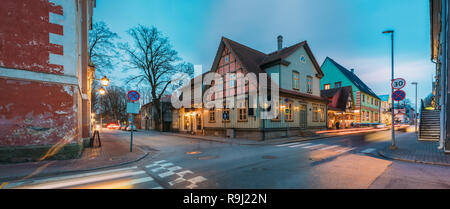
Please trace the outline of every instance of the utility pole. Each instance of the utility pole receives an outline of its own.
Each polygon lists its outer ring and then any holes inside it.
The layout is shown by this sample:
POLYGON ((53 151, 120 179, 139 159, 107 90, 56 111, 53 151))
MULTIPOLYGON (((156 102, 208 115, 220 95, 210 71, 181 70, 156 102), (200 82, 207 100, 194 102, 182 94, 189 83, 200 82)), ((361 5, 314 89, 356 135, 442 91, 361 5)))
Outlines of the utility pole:
MULTIPOLYGON (((391 83, 394 79, 394 30, 389 30, 381 32, 384 34, 391 34, 391 83)), ((394 150, 398 148, 397 147, 395 141, 395 135, 394 116, 394 101, 392 96, 394 91, 393 87, 391 87, 391 102, 392 107, 391 111, 392 125, 392 144, 390 148, 394 150)))
POLYGON ((412 82, 412 85, 415 85, 415 105, 414 116, 415 132, 417 136, 417 88, 418 82, 412 82))

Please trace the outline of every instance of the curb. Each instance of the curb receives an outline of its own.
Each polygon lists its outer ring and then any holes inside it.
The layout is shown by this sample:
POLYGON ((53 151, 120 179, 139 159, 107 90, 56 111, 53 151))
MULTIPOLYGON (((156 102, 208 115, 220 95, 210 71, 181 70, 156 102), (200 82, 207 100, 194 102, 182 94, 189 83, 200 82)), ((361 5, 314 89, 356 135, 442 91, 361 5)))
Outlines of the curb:
MULTIPOLYGON (((37 174, 32 177, 44 177, 48 176, 65 174, 79 172, 84 172, 98 170, 103 169, 116 167, 125 165, 137 162, 143 159, 148 156, 151 152, 146 152, 135 160, 131 160, 126 162, 122 162, 117 164, 99 167, 90 168, 86 169, 69 170, 63 171, 59 171, 41 174, 37 174)), ((18 180, 27 176, 29 175, 24 175, 26 176, 16 176, 12 177, 0 178, 0 185, 5 182, 10 181, 18 180)), ((4 189, 1 186, 0 189, 4 189)), ((7 186, 7 185, 8 184, 4 185, 7 186)))
POLYGON ((381 151, 377 151, 377 153, 385 158, 393 160, 401 161, 406 162, 416 163, 432 165, 446 166, 450 166, 450 164, 444 163, 439 163, 426 161, 416 160, 412 160, 406 159, 395 157, 390 156, 387 154, 385 154, 381 151))
MULTIPOLYGON (((197 139, 207 141, 212 141, 221 143, 225 143, 229 144, 231 141, 231 144, 246 145, 261 145, 259 146, 268 145, 274 145, 285 144, 295 142, 307 141, 321 139, 336 137, 337 136, 323 136, 311 138, 300 138, 294 139, 287 141, 279 142, 275 142, 261 141, 261 143, 239 143, 232 140, 231 138, 229 142, 220 140, 206 138, 193 136, 191 135, 182 135, 167 133, 162 133, 166 135, 167 135, 183 137, 197 139)), ((278 140, 276 139, 270 139, 273 140, 278 140)))

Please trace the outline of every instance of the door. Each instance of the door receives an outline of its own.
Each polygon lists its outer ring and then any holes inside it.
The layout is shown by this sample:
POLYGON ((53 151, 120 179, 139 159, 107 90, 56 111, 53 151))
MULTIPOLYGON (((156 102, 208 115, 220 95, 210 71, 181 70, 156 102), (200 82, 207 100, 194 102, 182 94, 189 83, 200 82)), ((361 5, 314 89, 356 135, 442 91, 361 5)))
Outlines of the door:
POLYGON ((299 117, 300 125, 299 123, 300 127, 301 128, 306 128, 307 126, 307 106, 305 105, 300 105, 300 119, 299 117))
POLYGON ((196 125, 196 130, 199 131, 202 129, 201 124, 202 126, 201 116, 202 115, 198 114, 196 116, 197 127, 196 125))

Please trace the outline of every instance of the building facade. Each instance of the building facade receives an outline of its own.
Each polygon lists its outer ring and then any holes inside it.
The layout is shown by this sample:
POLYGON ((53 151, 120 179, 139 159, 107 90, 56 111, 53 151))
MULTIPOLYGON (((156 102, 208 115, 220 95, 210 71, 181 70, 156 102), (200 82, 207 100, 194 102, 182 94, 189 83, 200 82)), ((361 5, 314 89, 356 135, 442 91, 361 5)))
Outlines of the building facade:
POLYGON ((391 104, 390 95, 388 94, 384 95, 379 95, 380 101, 381 99, 380 113, 381 115, 380 122, 385 124, 388 126, 392 125, 391 124, 392 118, 391 108, 391 104))
POLYGON ((329 89, 325 90, 321 90, 321 96, 329 99, 328 108, 328 113, 327 111, 328 119, 328 129, 335 129, 350 128, 354 127, 355 123, 355 104, 353 96, 353 92, 351 86, 345 86, 347 87, 342 87, 329 89))
MULTIPOLYGON (((201 101, 192 101, 193 107, 177 109, 173 116, 173 127, 181 132, 197 134, 234 137, 260 140, 291 136, 312 135, 318 130, 326 129, 326 123, 327 99, 320 97, 320 80, 323 74, 312 53, 306 41, 284 48, 282 46, 282 38, 281 35, 278 39, 278 50, 268 54, 256 50, 226 38, 222 37, 210 72, 215 72, 222 76, 217 82, 218 89, 213 96, 214 100, 228 96, 238 97, 244 96, 234 107, 225 106, 221 108, 205 108, 201 101), (239 94, 237 90, 235 72, 244 75, 251 73, 258 75, 266 73, 270 76, 269 80, 279 87, 279 101, 274 101, 274 106, 267 107, 266 111, 271 108, 279 108, 279 115, 272 119, 262 119, 261 115, 263 111, 257 99, 256 108, 249 106, 249 88, 256 83, 247 82, 242 90, 243 94, 239 94), (273 77, 271 73, 277 73, 279 77, 273 77), (225 77, 227 73, 231 74, 230 78, 225 77), (223 117, 224 113, 230 117, 223 117)), ((209 86, 201 84, 203 93, 215 83, 209 86)))
POLYGON ((380 98, 363 82, 356 76, 353 69, 348 70, 344 67, 333 60, 327 56, 321 67, 325 75, 322 79, 322 84, 321 89, 326 90, 332 88, 338 88, 344 86, 351 86, 353 91, 353 96, 355 99, 355 112, 354 119, 357 124, 362 125, 368 125, 380 123, 380 104, 381 106, 380 98))
POLYGON ((92 17, 95 0, 3 0, 0 9, 0 137, 0 161, 17 161, 40 160, 52 158, 72 158, 80 155, 83 145, 83 139, 91 138, 91 127, 90 94, 91 83, 94 78, 94 68, 88 66, 88 33, 92 24, 92 17))
POLYGON ((450 135, 448 131, 450 127, 450 123, 448 121, 449 116, 448 105, 448 74, 449 46, 449 38, 448 27, 449 17, 448 12, 449 0, 430 0, 430 22, 431 52, 431 61, 436 64, 435 82, 433 86, 433 93, 434 95, 433 102, 435 110, 440 111, 440 126, 439 149, 443 149, 446 153, 450 153, 450 144, 449 139, 450 135))

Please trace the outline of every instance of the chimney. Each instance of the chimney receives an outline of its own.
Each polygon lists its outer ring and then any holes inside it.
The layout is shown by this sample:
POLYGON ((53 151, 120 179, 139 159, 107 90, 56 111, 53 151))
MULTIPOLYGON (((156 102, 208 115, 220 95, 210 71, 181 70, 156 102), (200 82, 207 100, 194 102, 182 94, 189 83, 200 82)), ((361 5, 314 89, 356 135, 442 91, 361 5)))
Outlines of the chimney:
POLYGON ((280 34, 277 38, 278 44, 278 51, 280 51, 283 47, 282 46, 283 38, 280 34))
POLYGON ((354 73, 354 69, 353 68, 350 70, 353 75, 354 73))

